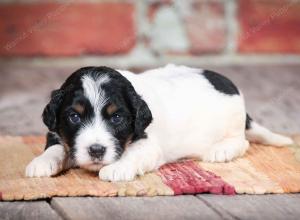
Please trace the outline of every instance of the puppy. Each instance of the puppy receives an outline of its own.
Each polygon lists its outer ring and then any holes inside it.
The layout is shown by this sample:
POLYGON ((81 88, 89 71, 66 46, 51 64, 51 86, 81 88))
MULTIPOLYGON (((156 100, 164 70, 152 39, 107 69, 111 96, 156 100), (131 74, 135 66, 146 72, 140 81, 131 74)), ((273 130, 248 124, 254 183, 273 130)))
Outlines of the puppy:
POLYGON ((195 157, 208 162, 226 162, 243 155, 249 146, 249 141, 256 142, 268 145, 280 146, 292 144, 292 139, 274 133, 254 122, 246 112, 243 95, 230 80, 215 72, 182 66, 168 65, 163 68, 153 69, 137 75, 127 71, 116 70, 106 67, 88 67, 82 68, 73 73, 58 90, 52 92, 51 99, 45 108, 43 114, 43 121, 49 130, 45 150, 42 155, 35 158, 26 168, 26 176, 31 177, 53 176, 64 170, 74 167, 78 167, 99 172, 99 179, 109 181, 129 181, 134 179, 136 175, 142 175, 146 172, 153 170, 166 163, 185 157, 195 157))

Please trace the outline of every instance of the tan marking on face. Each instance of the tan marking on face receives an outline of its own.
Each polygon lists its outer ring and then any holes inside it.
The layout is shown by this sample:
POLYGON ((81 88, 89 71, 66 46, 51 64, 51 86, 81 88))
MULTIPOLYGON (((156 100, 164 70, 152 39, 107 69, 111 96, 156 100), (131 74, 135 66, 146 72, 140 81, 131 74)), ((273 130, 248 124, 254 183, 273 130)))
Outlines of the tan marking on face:
POLYGON ((108 115, 111 115, 117 111, 117 106, 114 104, 110 104, 107 108, 106 110, 108 115))
POLYGON ((132 142, 132 140, 133 134, 130 134, 125 143, 124 148, 126 150, 132 142))
POLYGON ((74 110, 78 113, 82 115, 85 109, 85 107, 84 106, 80 104, 76 104, 74 107, 74 110))

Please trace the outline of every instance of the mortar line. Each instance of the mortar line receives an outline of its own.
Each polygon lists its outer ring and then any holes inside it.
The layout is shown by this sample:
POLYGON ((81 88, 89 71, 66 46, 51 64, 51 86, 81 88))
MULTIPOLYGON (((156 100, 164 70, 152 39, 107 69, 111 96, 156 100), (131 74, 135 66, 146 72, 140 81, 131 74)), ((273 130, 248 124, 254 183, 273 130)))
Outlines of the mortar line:
POLYGON ((228 55, 236 54, 237 49, 238 31, 238 23, 237 14, 238 2, 235 0, 229 0, 224 2, 225 6, 224 4, 225 10, 225 19, 227 30, 227 35, 225 53, 228 55))

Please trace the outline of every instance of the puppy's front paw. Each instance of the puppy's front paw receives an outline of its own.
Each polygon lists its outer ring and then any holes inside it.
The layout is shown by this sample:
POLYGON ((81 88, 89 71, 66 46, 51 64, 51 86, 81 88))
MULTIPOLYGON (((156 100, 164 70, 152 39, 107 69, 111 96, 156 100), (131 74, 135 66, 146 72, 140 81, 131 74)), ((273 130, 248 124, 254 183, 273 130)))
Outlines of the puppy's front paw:
POLYGON ((99 177, 101 180, 108 181, 131 181, 135 178, 136 174, 134 167, 120 162, 116 162, 116 163, 111 164, 103 167, 99 172, 99 177))
POLYGON ((39 156, 32 160, 26 168, 26 170, 25 175, 28 177, 49 177, 57 174, 58 173, 62 170, 62 165, 59 161, 54 158, 42 156, 39 156))

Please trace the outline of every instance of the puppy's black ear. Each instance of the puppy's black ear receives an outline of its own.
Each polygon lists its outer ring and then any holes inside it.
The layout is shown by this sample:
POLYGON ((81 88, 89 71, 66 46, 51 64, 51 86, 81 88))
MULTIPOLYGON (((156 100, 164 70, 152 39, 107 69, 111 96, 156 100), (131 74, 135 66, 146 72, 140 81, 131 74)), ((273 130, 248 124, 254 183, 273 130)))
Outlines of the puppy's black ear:
POLYGON ((152 119, 152 114, 148 106, 144 100, 137 94, 133 87, 130 87, 127 92, 128 96, 128 100, 129 98, 131 105, 132 110, 133 108, 134 122, 134 130, 133 141, 142 138, 146 136, 145 131, 145 130, 151 122, 153 118, 152 119))
POLYGON ((153 118, 152 119, 152 114, 145 101, 143 100, 139 97, 140 101, 139 102, 139 106, 136 110, 135 121, 135 127, 134 131, 135 131, 134 137, 135 139, 145 137, 145 130, 151 122, 153 118))
POLYGON ((57 119, 58 111, 63 101, 64 94, 63 90, 60 89, 52 91, 51 95, 51 99, 49 103, 46 106, 43 112, 42 116, 44 124, 48 127, 49 131, 55 131, 57 127, 57 119))

